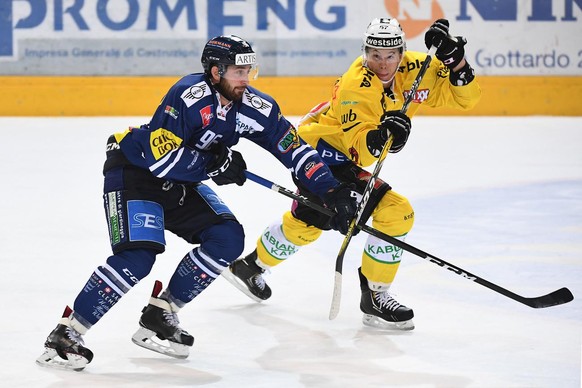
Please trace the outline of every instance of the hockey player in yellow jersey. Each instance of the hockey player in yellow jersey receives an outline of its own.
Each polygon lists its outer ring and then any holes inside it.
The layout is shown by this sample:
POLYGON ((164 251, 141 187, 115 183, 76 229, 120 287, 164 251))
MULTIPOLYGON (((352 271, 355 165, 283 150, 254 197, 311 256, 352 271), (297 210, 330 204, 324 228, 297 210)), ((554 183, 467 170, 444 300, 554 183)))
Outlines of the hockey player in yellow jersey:
MULTIPOLYGON (((375 163, 390 135, 393 135, 389 153, 397 153, 405 146, 411 127, 410 119, 422 104, 432 107, 451 107, 463 110, 471 109, 478 102, 481 92, 472 68, 464 57, 466 39, 449 35, 449 22, 444 19, 437 19, 425 34, 426 47, 437 46, 436 57, 431 63, 405 115, 400 110, 427 54, 407 51, 403 32, 397 20, 392 18, 376 18, 370 22, 364 35, 362 53, 336 82, 331 91, 331 99, 317 106, 302 119, 298 127, 298 135, 316 149, 340 182, 354 185, 361 194, 371 174, 363 168, 375 163)), ((282 263, 304 246, 317 240, 323 231, 330 229, 330 218, 294 200, 291 210, 267 228, 258 239, 256 249, 247 256, 236 261, 223 274, 228 280, 256 301, 267 300, 272 294, 263 276, 265 271, 282 263)), ((388 292, 397 272, 402 256, 402 249, 370 235, 367 239, 362 255, 362 266, 358 269, 362 292, 360 308, 364 314, 363 323, 370 326, 389 329, 409 330, 414 328, 412 310, 396 301, 388 292)), ((378 179, 366 207, 362 219, 372 218, 372 226, 386 234, 403 239, 412 228, 414 220, 414 210, 407 199, 393 190, 388 183, 378 179)), ((319 204, 320 199, 295 180, 300 194, 319 204)))

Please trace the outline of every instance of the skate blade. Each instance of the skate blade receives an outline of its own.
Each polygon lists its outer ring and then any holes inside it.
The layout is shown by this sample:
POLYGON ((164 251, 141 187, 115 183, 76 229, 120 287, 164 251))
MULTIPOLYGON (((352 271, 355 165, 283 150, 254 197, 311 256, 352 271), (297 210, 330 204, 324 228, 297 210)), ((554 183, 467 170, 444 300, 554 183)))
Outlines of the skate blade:
POLYGON ((403 321, 399 322, 393 322, 387 321, 376 316, 368 314, 364 314, 362 321, 365 326, 377 328, 384 330, 390 330, 409 331, 415 328, 414 324, 412 320, 403 321))
POLYGON ((168 340, 169 347, 153 340, 153 336, 157 338, 155 332, 141 326, 132 337, 132 342, 139 346, 170 357, 181 359, 186 359, 189 355, 189 346, 183 344, 179 344, 168 340))
POLYGON ((222 276, 225 278, 233 285, 254 301, 260 303, 265 300, 259 298, 250 291, 243 281, 233 274, 229 268, 222 271, 222 276))
POLYGON ((36 363, 40 366, 50 368, 63 370, 82 371, 89 362, 86 358, 81 356, 77 354, 70 353, 66 353, 68 359, 66 360, 61 359, 56 350, 51 348, 45 348, 45 352, 40 356, 36 359, 36 363))

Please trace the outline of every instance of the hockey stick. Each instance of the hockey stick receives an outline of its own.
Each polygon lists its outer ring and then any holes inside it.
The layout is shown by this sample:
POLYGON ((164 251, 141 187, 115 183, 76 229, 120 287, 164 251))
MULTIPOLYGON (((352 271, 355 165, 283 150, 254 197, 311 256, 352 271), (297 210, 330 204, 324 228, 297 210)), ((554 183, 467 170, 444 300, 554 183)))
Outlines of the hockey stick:
MULTIPOLYGON (((364 190, 354 218, 350 224, 339 251, 336 259, 334 283, 334 288, 329 316, 330 321, 334 319, 338 316, 341 300, 341 293, 343 262, 346 251, 354 232, 355 227, 359 225, 362 215, 367 204, 378 177, 383 164, 392 143, 392 137, 390 135, 379 156, 372 174, 364 190)), ((401 109, 401 113, 406 113, 427 70, 437 49, 435 46, 431 46, 414 81, 401 109)))
POLYGON ((332 210, 309 200, 307 197, 300 195, 286 188, 276 184, 247 170, 245 172, 246 177, 250 180, 261 185, 286 196, 289 198, 296 200, 302 204, 307 206, 326 215, 331 216, 337 214, 332 210))
MULTIPOLYGON (((358 228, 367 233, 392 244, 402 249, 450 271, 464 278, 479 284, 507 297, 533 308, 544 308, 567 303, 573 300, 573 296, 569 289, 564 287, 546 295, 535 297, 524 297, 486 280, 459 267, 421 250, 398 239, 388 235, 374 228, 363 224, 365 225, 357 225, 358 228)), ((320 212, 328 216, 332 216, 336 213, 331 210, 311 201, 306 197, 300 195, 246 170, 246 175, 248 179, 295 200, 320 212)))

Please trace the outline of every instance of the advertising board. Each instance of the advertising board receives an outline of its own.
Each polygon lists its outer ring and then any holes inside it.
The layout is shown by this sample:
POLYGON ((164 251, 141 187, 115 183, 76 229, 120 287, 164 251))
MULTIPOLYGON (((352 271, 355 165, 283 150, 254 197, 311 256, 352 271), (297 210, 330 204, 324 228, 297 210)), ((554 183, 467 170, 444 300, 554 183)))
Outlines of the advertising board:
POLYGON ((467 37, 467 58, 479 75, 582 75, 582 0, 383 0, 205 0, 1 0, 0 5, 0 75, 175 75, 201 71, 200 56, 205 42, 214 35, 235 34, 251 41, 258 55, 261 74, 269 76, 324 76, 339 75, 360 52, 362 35, 368 22, 375 17, 396 17, 404 28, 409 50, 426 51, 422 35, 435 19, 446 18, 451 21, 451 33, 467 37))

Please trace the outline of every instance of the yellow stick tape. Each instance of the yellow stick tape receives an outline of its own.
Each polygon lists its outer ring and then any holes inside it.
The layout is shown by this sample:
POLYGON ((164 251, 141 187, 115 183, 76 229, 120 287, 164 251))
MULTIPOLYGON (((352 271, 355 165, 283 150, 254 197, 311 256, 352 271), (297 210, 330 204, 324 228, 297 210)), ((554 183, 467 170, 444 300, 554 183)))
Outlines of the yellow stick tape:
MULTIPOLYGON (((179 77, 96 77, 0 76, 0 116, 150 116, 169 87, 176 81, 179 77)), ((483 91, 482 99, 475 109, 465 112, 449 109, 433 109, 426 107, 419 109, 419 115, 497 115, 501 116, 544 115, 582 116, 582 77, 534 76, 521 77, 507 76, 480 76, 478 80, 483 91)), ((261 77, 251 84, 276 99, 285 115, 294 116, 305 114, 315 105, 329 98, 335 77, 261 77)))

